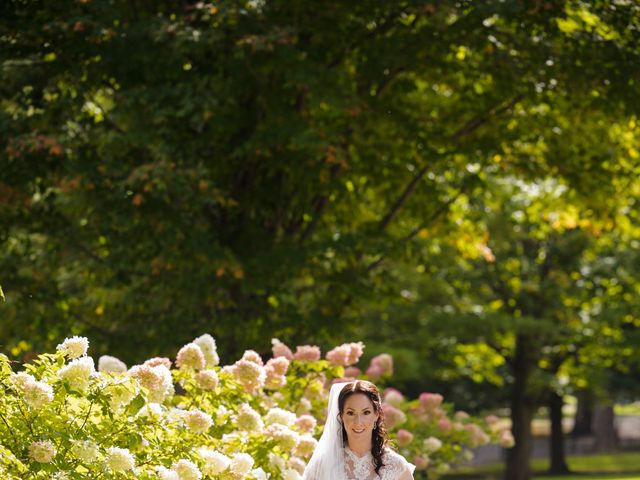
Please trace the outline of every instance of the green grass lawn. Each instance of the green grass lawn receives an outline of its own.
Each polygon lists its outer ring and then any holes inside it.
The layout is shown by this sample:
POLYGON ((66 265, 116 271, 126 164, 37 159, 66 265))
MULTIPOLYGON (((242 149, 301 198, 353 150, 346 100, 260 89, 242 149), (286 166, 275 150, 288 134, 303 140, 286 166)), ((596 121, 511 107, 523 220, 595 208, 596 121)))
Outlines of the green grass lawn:
MULTIPOLYGON (((578 456, 568 458, 568 464, 574 474, 567 476, 550 476, 544 475, 549 463, 545 460, 536 460, 531 463, 536 474, 534 478, 542 480, 640 480, 640 452, 629 452, 604 455, 578 456)), ((476 468, 464 467, 446 476, 446 480, 502 480, 503 465, 490 465, 476 468)))

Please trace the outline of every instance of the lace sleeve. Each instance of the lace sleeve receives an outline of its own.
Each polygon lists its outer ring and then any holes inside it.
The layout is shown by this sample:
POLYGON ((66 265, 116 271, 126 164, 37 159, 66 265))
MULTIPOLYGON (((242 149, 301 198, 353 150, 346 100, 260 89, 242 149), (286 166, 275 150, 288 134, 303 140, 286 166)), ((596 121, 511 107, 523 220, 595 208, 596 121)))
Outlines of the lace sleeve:
POLYGON ((401 455, 391 450, 387 449, 385 453, 385 460, 384 475, 381 476, 381 480, 397 480, 403 476, 406 473, 413 475, 416 466, 410 463, 401 455))

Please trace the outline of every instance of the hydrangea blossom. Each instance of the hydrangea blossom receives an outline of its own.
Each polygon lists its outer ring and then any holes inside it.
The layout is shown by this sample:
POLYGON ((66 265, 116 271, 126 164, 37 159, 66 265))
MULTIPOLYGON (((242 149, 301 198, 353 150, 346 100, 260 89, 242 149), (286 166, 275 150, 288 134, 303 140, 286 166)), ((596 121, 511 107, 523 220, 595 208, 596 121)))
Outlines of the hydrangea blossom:
POLYGON ((214 450, 204 449, 205 448, 198 450, 204 462, 203 473, 210 476, 217 475, 226 470, 231 465, 231 459, 222 453, 214 450))
POLYGON ((206 369, 198 372, 195 377, 197 385, 204 390, 215 390, 219 383, 219 378, 216 371, 211 369, 206 369))
POLYGON ((43 382, 32 380, 34 381, 28 381, 24 383, 23 390, 24 399, 31 409, 38 410, 52 402, 54 398, 53 389, 49 384, 43 382))
POLYGON ((206 360, 202 350, 196 343, 189 343, 181 348, 178 353, 176 359, 176 365, 181 369, 193 369, 197 370, 204 369, 206 365, 206 360))
POLYGON ((135 459, 128 449, 116 447, 109 447, 107 450, 106 462, 110 470, 114 472, 122 472, 135 469, 135 459))
POLYGON ((236 379, 248 393, 252 393, 258 389, 264 386, 264 384, 266 377, 265 371, 263 367, 253 362, 246 360, 239 360, 234 365, 232 370, 236 379))
POLYGON ((215 340, 212 336, 208 334, 204 334, 193 341, 200 348, 204 355, 206 363, 206 367, 211 368, 219 364, 219 357, 217 352, 217 348, 215 340))
POLYGON ((317 424, 317 421, 312 415, 304 414, 297 418, 295 422, 299 429, 305 432, 312 432, 315 428, 317 424))
POLYGON ((383 403, 381 406, 384 416, 385 422, 387 427, 391 429, 395 428, 397 426, 404 424, 407 420, 406 414, 401 410, 393 406, 386 403, 383 403))
POLYGON ((238 428, 244 431, 255 431, 259 432, 263 430, 263 421, 259 414, 252 408, 247 404, 242 404, 238 410, 238 413, 236 417, 236 421, 238 428))
POLYGON ((302 435, 298 437, 298 441, 295 452, 299 457, 307 458, 311 456, 316 447, 318 443, 316 439, 310 436, 306 435, 302 435))
POLYGON ((99 358, 98 363, 98 371, 102 372, 106 372, 123 373, 127 371, 127 367, 125 363, 115 357, 107 355, 104 355, 99 358))
POLYGON ((50 463, 56 454, 56 449, 54 445, 51 441, 47 440, 37 441, 31 443, 28 448, 29 456, 35 461, 39 463, 50 463))
POLYGON ((264 366, 264 363, 261 357, 258 353, 253 350, 246 350, 241 358, 248 361, 253 362, 261 366, 264 366))
POLYGON ((293 354, 289 347, 278 339, 273 337, 272 342, 272 351, 274 358, 284 357, 288 360, 293 360, 293 354))
POLYGON ((423 443, 424 449, 426 453, 431 453, 435 452, 441 448, 442 446, 442 441, 435 437, 431 436, 426 439, 425 439, 423 443))
POLYGON ((180 480, 199 480, 202 478, 202 474, 196 464, 191 461, 187 459, 181 459, 172 465, 171 469, 177 473, 180 480))
POLYGON ((178 473, 165 467, 159 466, 160 467, 156 467, 156 472, 158 479, 159 480, 180 480, 178 473))
POLYGON ((81 461, 87 463, 92 463, 97 460, 99 455, 99 451, 98 446, 94 443, 90 441, 75 441, 72 445, 70 449, 71 454, 76 458, 81 461))
POLYGON ((399 429, 396 435, 396 436, 398 444, 400 447, 404 447, 408 445, 413 441, 414 435, 410 432, 409 431, 404 429, 399 429))
POLYGON ((72 361, 67 365, 58 371, 59 378, 68 383, 71 388, 82 392, 88 387, 90 378, 95 372, 94 362, 91 357, 82 357, 72 361))
POLYGON ((389 404, 395 407, 399 407, 404 401, 404 397, 401 392, 396 389, 392 388, 387 388, 384 393, 384 402, 389 404))
POLYGON ((275 424, 279 424, 287 426, 291 426, 295 423, 297 418, 295 413, 276 407, 269 410, 265 416, 265 423, 268 425, 275 424))
POLYGON ((86 337, 72 336, 74 337, 66 338, 62 343, 57 346, 57 350, 65 354, 68 358, 73 359, 77 359, 87 354, 89 343, 88 339, 86 337))
POLYGON ((285 451, 290 451, 295 448, 299 440, 299 434, 285 426, 277 423, 268 426, 265 430, 266 435, 272 439, 285 451))
POLYGON ((296 347, 296 352, 294 355, 294 359, 300 361, 307 362, 311 362, 318 361, 321 357, 321 352, 319 347, 306 345, 296 347))
POLYGON ((205 433, 213 424, 212 417, 208 414, 202 411, 197 409, 193 409, 186 412, 184 416, 185 423, 187 427, 190 430, 196 433, 205 433))
POLYGON ((245 475, 250 471, 253 466, 255 461, 251 455, 244 453, 237 453, 232 456, 232 458, 229 470, 235 474, 240 476, 245 475))
POLYGON ((347 343, 342 345, 338 346, 326 353, 326 358, 332 365, 339 366, 346 366, 349 364, 349 360, 351 351, 351 347, 347 343))

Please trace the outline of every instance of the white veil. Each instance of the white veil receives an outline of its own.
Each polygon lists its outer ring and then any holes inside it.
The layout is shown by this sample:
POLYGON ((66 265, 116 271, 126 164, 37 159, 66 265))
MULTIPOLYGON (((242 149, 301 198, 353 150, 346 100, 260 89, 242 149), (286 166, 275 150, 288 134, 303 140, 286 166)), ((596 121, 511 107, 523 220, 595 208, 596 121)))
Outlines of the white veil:
POLYGON ((338 418, 339 411, 338 400, 339 395, 347 382, 332 384, 329 397, 328 411, 324 429, 318 444, 304 472, 303 480, 346 480, 344 458, 342 431, 342 426, 338 418))

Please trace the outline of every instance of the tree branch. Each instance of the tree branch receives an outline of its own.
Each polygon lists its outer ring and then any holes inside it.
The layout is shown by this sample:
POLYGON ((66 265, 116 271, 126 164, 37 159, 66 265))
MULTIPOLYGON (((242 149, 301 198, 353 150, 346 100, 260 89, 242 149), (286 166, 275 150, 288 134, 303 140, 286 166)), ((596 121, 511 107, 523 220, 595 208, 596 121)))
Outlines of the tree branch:
MULTIPOLYGON (((488 122, 490 118, 498 115, 508 110, 524 96, 519 94, 509 100, 506 104, 502 102, 480 113, 455 132, 450 138, 451 142, 458 143, 463 137, 472 133, 484 124, 488 122)), ((379 231, 384 231, 395 217, 411 195, 428 170, 428 164, 420 168, 388 211, 381 220, 378 227, 379 231)))

